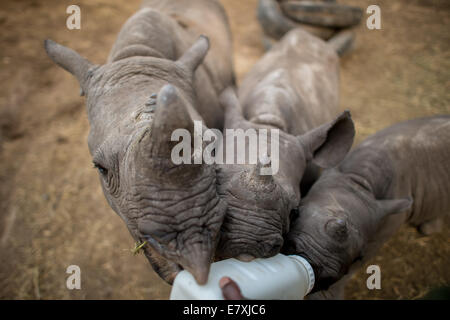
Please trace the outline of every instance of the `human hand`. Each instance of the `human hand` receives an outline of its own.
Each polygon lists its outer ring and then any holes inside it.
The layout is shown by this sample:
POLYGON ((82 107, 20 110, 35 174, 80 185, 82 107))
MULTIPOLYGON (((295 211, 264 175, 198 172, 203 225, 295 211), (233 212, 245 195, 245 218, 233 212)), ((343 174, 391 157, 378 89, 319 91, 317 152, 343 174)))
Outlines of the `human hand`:
POLYGON ((223 296, 225 300, 246 300, 246 299, 242 294, 239 287, 235 281, 228 277, 222 277, 219 282, 219 285, 222 291, 223 296))

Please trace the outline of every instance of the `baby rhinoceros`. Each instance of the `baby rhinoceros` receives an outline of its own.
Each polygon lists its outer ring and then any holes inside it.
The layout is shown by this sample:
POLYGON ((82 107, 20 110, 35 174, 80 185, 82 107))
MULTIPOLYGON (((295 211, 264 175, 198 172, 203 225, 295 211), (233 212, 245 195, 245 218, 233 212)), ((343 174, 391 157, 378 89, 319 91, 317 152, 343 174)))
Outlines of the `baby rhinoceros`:
POLYGON ((223 112, 218 100, 219 93, 233 82, 231 40, 228 23, 222 7, 217 1, 203 0, 145 1, 145 6, 125 23, 111 52, 107 64, 100 66, 94 65, 72 50, 47 40, 45 44, 48 55, 59 65, 76 76, 87 99, 87 109, 90 126, 88 145, 95 166, 99 172, 102 188, 110 206, 125 222, 135 241, 145 243, 144 252, 156 272, 170 284, 182 268, 189 270, 199 283, 205 283, 214 254, 220 228, 225 212, 225 205, 216 192, 216 176, 213 166, 194 164, 176 164, 172 162, 171 152, 176 142, 171 141, 172 133, 177 129, 185 129, 192 133, 194 129, 194 120, 203 121, 203 125, 220 129, 223 125, 223 112), (208 38, 199 34, 210 35, 212 46, 209 57, 205 58, 210 46, 208 38))
POLYGON ((224 154, 233 147, 235 136, 239 129, 249 133, 253 130, 258 134, 258 150, 263 142, 267 142, 267 157, 258 155, 259 164, 250 163, 251 138, 245 140, 245 150, 237 150, 234 164, 227 163, 218 167, 219 194, 227 201, 227 211, 222 228, 217 256, 221 258, 236 257, 243 260, 273 256, 279 252, 283 244, 283 235, 288 233, 291 211, 299 206, 301 195, 300 183, 306 174, 312 181, 316 178, 318 167, 326 168, 335 166, 343 159, 353 143, 354 133, 354 126, 348 111, 339 115, 338 96, 338 57, 332 46, 320 39, 300 29, 291 31, 261 59, 244 79, 239 89, 239 101, 232 89, 228 89, 221 95, 221 100, 226 108, 225 119, 224 154), (244 151, 249 154, 246 160, 239 163, 237 156, 243 156, 244 151), (260 134, 267 131, 267 139, 259 139, 260 134), (260 170, 271 170, 268 175, 260 170), (278 134, 278 138, 273 139, 278 134))
POLYGON ((368 138, 350 153, 340 165, 335 168, 326 170, 301 202, 298 218, 292 222, 292 228, 288 236, 286 252, 304 256, 312 264, 316 277, 315 292, 310 298, 343 298, 344 285, 352 272, 377 252, 375 251, 406 222, 418 227, 422 233, 428 234, 439 229, 444 214, 450 213, 450 116, 444 115, 407 121, 395 125, 381 131, 368 138))

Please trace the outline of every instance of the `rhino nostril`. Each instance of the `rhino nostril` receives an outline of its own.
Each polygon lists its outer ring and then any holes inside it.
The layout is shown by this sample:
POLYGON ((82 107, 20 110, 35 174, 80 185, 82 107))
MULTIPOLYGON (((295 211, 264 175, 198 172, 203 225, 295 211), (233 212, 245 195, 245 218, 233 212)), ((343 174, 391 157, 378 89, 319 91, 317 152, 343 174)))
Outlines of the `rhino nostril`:
POLYGON ((277 236, 277 238, 272 240, 268 242, 264 248, 264 252, 263 256, 264 258, 271 257, 279 253, 280 252, 284 242, 282 238, 278 238, 277 236))

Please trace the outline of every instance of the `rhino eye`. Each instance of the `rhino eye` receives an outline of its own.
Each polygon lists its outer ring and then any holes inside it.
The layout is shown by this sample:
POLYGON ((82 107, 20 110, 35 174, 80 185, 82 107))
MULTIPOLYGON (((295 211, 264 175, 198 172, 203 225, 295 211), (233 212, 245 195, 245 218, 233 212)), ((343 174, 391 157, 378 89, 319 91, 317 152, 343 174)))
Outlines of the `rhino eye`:
POLYGON ((108 175, 108 169, 107 169, 103 166, 97 163, 94 163, 94 167, 98 170, 101 175, 106 176, 108 175))

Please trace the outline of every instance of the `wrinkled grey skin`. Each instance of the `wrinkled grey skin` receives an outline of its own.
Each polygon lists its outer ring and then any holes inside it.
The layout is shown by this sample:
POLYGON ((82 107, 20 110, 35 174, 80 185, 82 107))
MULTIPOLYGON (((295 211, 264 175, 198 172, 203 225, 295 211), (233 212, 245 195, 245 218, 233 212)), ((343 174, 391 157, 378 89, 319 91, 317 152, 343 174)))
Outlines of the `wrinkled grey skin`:
POLYGON ((443 215, 450 213, 450 116, 446 115, 413 120, 397 124, 381 131, 368 138, 350 153, 340 165, 335 168, 326 170, 301 202, 298 218, 292 222, 292 228, 287 238, 286 253, 299 254, 309 260, 316 274, 315 292, 310 298, 343 298, 343 289, 352 272, 364 264, 405 222, 417 227, 422 233, 429 234, 439 229, 443 215))
MULTIPOLYGON (((272 176, 263 176, 259 174, 261 165, 249 164, 248 158, 246 164, 224 165, 219 167, 218 179, 220 196, 224 198, 228 206, 221 233, 221 240, 216 255, 221 258, 236 257, 243 260, 248 260, 254 257, 269 257, 278 253, 283 245, 283 236, 289 231, 290 212, 298 206, 301 198, 300 183, 309 163, 308 174, 313 181, 316 177, 318 167, 326 168, 334 166, 340 162, 351 147, 354 136, 354 126, 348 111, 335 118, 339 112, 338 103, 338 58, 332 47, 325 42, 299 29, 290 32, 258 62, 243 81, 239 91, 239 102, 233 90, 229 89, 222 94, 221 100, 226 108, 225 128, 258 129, 280 129, 280 164, 278 173, 272 176)), ((224 145, 229 144, 232 138, 224 135, 224 145)), ((246 150, 250 149, 246 140, 246 150)))
POLYGON ((76 76, 87 99, 87 109, 90 126, 88 144, 95 165, 98 169, 103 190, 109 204, 125 222, 135 240, 139 242, 148 241, 143 250, 156 272, 170 284, 182 268, 189 270, 199 283, 205 283, 213 257, 226 206, 216 193, 216 177, 214 167, 205 165, 174 165, 171 160, 171 149, 177 143, 170 141, 173 130, 184 128, 193 132, 193 120, 203 120, 206 126, 220 129, 223 125, 223 110, 218 101, 219 92, 233 83, 231 38, 228 23, 222 7, 216 0, 157 0, 144 2, 143 7, 125 23, 105 65, 95 66, 72 50, 48 40, 45 44, 48 55, 59 65, 76 76), (209 35, 212 47, 205 59, 210 46, 208 39, 200 34, 209 35))

